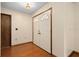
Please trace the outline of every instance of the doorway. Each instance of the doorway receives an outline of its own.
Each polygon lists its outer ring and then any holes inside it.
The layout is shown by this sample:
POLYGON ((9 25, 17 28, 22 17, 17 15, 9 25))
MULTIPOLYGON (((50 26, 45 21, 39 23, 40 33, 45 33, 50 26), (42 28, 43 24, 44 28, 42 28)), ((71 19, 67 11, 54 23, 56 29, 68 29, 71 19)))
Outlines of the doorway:
POLYGON ((1 13, 1 49, 6 48, 11 46, 11 15, 1 13))
POLYGON ((52 8, 49 8, 49 9, 33 17, 33 43, 35 43, 35 44, 49 53, 52 54, 52 8))

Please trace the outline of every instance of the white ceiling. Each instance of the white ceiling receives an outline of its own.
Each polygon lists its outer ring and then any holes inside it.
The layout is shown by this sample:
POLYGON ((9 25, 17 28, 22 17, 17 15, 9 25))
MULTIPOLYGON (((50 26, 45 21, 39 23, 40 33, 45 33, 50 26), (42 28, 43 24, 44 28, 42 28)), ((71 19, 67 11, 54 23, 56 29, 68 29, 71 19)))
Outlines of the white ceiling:
POLYGON ((31 15, 32 14, 41 7, 47 3, 48 2, 30 2, 31 6, 31 8, 29 9, 26 8, 26 3, 28 2, 1 2, 1 7, 10 9, 21 12, 30 14, 31 15))

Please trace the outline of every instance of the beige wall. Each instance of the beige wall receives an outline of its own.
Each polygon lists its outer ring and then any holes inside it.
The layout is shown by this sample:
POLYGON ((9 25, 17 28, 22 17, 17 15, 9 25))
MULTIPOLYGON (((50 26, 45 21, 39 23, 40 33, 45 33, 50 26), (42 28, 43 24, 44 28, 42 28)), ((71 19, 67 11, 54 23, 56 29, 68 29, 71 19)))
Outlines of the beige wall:
POLYGON ((22 13, 14 11, 8 9, 2 8, 1 12, 6 14, 10 14, 12 17, 11 22, 12 20, 12 39, 11 37, 12 41, 12 44, 10 45, 16 45, 17 44, 24 43, 32 41, 32 17, 29 15, 22 13), (18 31, 15 30, 15 28, 18 28, 18 31))
POLYGON ((52 15, 52 27, 53 25, 52 29, 53 33, 52 31, 52 48, 53 54, 57 55, 55 56, 60 56, 60 57, 64 56, 64 3, 52 3, 53 10, 52 15), (62 10, 63 10, 63 11, 62 12, 62 10), (60 14, 61 14, 61 15, 60 16, 60 14), (62 18, 62 16, 63 16, 63 17, 62 18))
POLYGON ((74 3, 67 3, 65 6, 65 12, 63 13, 65 13, 64 17, 65 15, 64 20, 65 20, 64 23, 64 50, 65 56, 68 56, 74 49, 74 34, 75 36, 74 31, 74 3))
POLYGON ((75 23, 75 37, 74 42, 75 46, 73 47, 75 47, 75 51, 78 51, 79 53, 79 3, 75 3, 75 11, 74 9, 75 17, 74 21, 75 23))
POLYGON ((68 10, 69 12, 65 14, 68 14, 67 17, 70 18, 65 21, 65 43, 66 45, 65 45, 65 49, 66 49, 65 52, 67 54, 65 56, 68 56, 74 50, 79 52, 79 3, 74 3, 71 6, 68 6, 69 7, 69 10, 68 10), (72 7, 71 9, 70 7, 72 7), (70 10, 70 11, 69 10, 70 10))

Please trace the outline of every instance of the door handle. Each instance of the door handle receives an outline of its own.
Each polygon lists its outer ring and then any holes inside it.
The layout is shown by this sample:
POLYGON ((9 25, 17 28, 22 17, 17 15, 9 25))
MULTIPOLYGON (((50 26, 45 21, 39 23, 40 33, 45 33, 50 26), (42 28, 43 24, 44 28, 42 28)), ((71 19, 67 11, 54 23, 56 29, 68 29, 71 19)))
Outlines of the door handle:
POLYGON ((42 34, 40 32, 37 34, 42 34))
POLYGON ((37 34, 41 34, 40 30, 39 29, 37 34))

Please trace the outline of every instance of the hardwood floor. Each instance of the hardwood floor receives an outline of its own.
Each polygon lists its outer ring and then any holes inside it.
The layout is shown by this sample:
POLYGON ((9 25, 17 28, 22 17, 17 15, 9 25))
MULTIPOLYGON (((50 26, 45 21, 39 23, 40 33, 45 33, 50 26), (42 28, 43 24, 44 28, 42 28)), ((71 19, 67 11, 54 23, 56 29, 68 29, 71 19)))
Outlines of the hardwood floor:
POLYGON ((74 51, 68 56, 71 57, 79 57, 79 52, 74 51))
POLYGON ((37 46, 35 44, 31 43, 28 43, 26 44, 14 46, 7 48, 2 49, 1 52, 1 56, 4 57, 55 57, 55 56, 50 54, 37 46))

